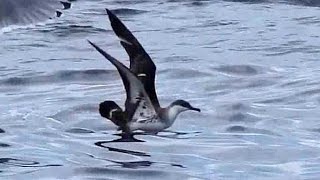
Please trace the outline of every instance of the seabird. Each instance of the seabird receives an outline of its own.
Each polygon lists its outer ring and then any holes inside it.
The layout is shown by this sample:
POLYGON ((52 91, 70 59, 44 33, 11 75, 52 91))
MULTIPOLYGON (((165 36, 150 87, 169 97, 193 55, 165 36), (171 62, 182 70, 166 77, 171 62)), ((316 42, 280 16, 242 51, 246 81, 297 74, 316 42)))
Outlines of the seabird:
POLYGON ((40 22, 55 17, 55 16, 60 17, 62 13, 61 10, 68 9, 71 7, 70 0, 0 0, 0 28, 12 25, 26 25, 40 22))
POLYGON ((170 127, 180 113, 188 110, 192 110, 200 112, 200 109, 193 107, 186 100, 177 100, 170 104, 168 107, 162 108, 159 103, 155 89, 155 77, 156 67, 152 60, 138 41, 123 23, 110 10, 106 9, 113 30, 120 40, 121 45, 123 46, 130 58, 130 69, 96 45, 90 41, 89 42, 93 47, 116 67, 122 79, 126 92, 125 112, 113 101, 105 101, 99 104, 99 111, 101 116, 110 120, 116 125, 125 133, 130 133, 136 130, 143 130, 141 131, 156 133, 170 127))

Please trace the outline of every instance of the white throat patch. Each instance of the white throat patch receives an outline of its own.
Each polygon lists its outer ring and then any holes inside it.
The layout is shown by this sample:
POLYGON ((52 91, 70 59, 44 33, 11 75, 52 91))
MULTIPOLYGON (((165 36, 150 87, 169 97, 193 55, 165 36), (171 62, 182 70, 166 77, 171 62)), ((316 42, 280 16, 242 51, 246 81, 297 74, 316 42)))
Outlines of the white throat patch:
POLYGON ((188 110, 188 108, 178 105, 175 105, 171 107, 170 106, 168 114, 168 118, 170 121, 174 121, 178 115, 179 114, 184 111, 188 110))

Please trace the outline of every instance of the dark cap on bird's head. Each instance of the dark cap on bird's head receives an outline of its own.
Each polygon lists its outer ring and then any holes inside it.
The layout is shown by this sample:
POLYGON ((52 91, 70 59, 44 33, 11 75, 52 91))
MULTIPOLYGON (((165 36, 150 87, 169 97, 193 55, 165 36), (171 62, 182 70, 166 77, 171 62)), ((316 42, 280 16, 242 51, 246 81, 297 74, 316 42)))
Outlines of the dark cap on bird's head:
POLYGON ((184 100, 178 100, 174 101, 171 105, 172 107, 175 106, 179 106, 187 108, 187 109, 196 111, 200 112, 202 111, 198 108, 196 108, 190 105, 190 103, 184 100))

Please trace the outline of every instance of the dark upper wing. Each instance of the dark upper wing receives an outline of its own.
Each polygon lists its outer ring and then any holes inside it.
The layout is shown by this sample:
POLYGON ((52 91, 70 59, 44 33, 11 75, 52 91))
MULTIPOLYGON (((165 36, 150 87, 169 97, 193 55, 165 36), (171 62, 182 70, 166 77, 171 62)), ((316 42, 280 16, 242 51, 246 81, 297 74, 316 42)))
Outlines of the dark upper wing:
POLYGON ((125 49, 130 59, 130 70, 140 79, 144 86, 146 91, 150 98, 153 104, 156 108, 160 107, 157 97, 155 89, 155 77, 156 67, 152 60, 138 41, 123 23, 119 19, 118 17, 113 14, 110 10, 106 9, 113 29, 115 33, 119 38, 121 40, 121 44, 125 49))
POLYGON ((132 120, 136 121, 140 119, 138 118, 143 118, 143 119, 152 117, 157 116, 156 112, 148 95, 146 92, 142 83, 129 69, 113 57, 104 51, 93 43, 89 41, 89 42, 94 48, 114 65, 117 69, 121 77, 125 87, 127 97, 125 107, 126 105, 126 111, 128 114, 128 120, 132 120))
POLYGON ((23 25, 35 23, 46 20, 55 16, 60 16, 62 13, 58 10, 66 9, 70 8, 70 3, 65 1, 64 3, 59 0, 0 0, 0 28, 5 27, 11 25, 23 25))

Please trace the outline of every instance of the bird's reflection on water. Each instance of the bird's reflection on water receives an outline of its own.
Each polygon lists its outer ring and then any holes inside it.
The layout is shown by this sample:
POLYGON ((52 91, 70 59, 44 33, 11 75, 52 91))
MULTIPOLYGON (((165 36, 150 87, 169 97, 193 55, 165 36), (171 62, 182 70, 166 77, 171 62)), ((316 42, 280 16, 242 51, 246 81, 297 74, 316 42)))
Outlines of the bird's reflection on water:
POLYGON ((53 164, 41 165, 39 162, 35 161, 25 160, 13 158, 0 158, 0 165, 3 164, 3 165, 7 165, 19 167, 50 167, 57 166, 61 166, 63 165, 57 164, 53 164))
POLYGON ((96 145, 101 147, 101 144, 107 143, 122 142, 146 142, 143 140, 137 139, 137 138, 133 136, 139 135, 146 136, 146 135, 150 136, 154 136, 163 138, 180 139, 188 139, 191 137, 185 137, 188 135, 197 134, 202 133, 198 131, 192 132, 181 132, 165 130, 166 131, 162 131, 162 132, 167 134, 158 133, 154 133, 136 132, 130 134, 124 133, 113 134, 116 136, 120 136, 120 138, 108 141, 102 141, 94 143, 96 144, 96 145), (181 137, 182 136, 184 137, 181 137))
POLYGON ((123 153, 131 155, 138 156, 150 157, 150 155, 146 153, 142 152, 135 151, 123 149, 117 148, 112 147, 104 145, 105 144, 113 142, 114 141, 98 141, 100 142, 96 142, 95 145, 100 147, 105 148, 112 152, 116 152, 123 153))
POLYGON ((131 134, 125 133, 115 134, 113 135, 120 136, 121 138, 110 141, 112 142, 146 142, 144 141, 136 138, 133 136, 140 135, 148 135, 145 133, 140 132, 137 132, 133 133, 129 133, 131 134))
MULTIPOLYGON (((115 152, 127 154, 140 157, 151 157, 151 155, 145 152, 137 151, 112 147, 110 146, 112 143, 125 142, 131 143, 138 142, 146 142, 143 140, 138 139, 134 136, 140 135, 141 136, 154 136, 164 138, 183 139, 179 136, 184 136, 190 134, 197 134, 201 132, 183 132, 167 131, 163 131, 163 133, 170 133, 168 134, 153 134, 149 133, 137 132, 130 134, 122 134, 124 133, 117 134, 113 134, 116 136, 120 136, 120 138, 112 140, 106 141, 99 141, 93 144, 101 148, 104 148, 111 152, 115 152)), ((110 162, 117 164, 124 168, 131 168, 148 167, 155 164, 168 164, 174 167, 185 168, 184 166, 180 164, 161 162, 156 162, 144 160, 140 161, 118 161, 101 158, 96 157, 92 155, 88 154, 91 158, 104 160, 110 162)), ((183 138, 187 138, 189 137, 185 137, 183 138)))
POLYGON ((108 149, 109 151, 123 153, 136 156, 145 156, 150 157, 150 155, 146 153, 142 152, 135 151, 123 149, 111 147, 112 146, 107 146, 106 144, 118 142, 146 142, 135 138, 134 135, 141 134, 141 133, 128 134, 122 133, 120 134, 115 134, 113 135, 120 136, 120 138, 108 141, 99 141, 94 143, 95 145, 99 147, 108 149))
POLYGON ((114 161, 110 161, 117 164, 124 168, 133 168, 148 167, 155 164, 168 164, 175 167, 186 168, 183 165, 172 163, 157 162, 147 161, 132 161, 128 162, 114 161))
MULTIPOLYGON (((174 167, 186 168, 182 165, 174 163, 156 162, 144 160, 138 161, 118 161, 112 160, 96 157, 94 155, 88 154, 86 154, 90 157, 96 159, 103 160, 117 164, 116 165, 117 166, 119 166, 123 168, 129 168, 134 169, 144 167, 148 167, 155 164, 168 164, 174 167)), ((113 151, 130 154, 131 155, 136 155, 140 153, 143 154, 143 153, 134 151, 129 151, 117 148, 112 148, 112 152, 113 151)), ((145 153, 144 153, 144 156, 152 157, 151 156, 145 153)), ((111 167, 115 165, 108 165, 105 167, 111 167)), ((109 149, 110 151, 110 147, 106 147, 109 149)))

